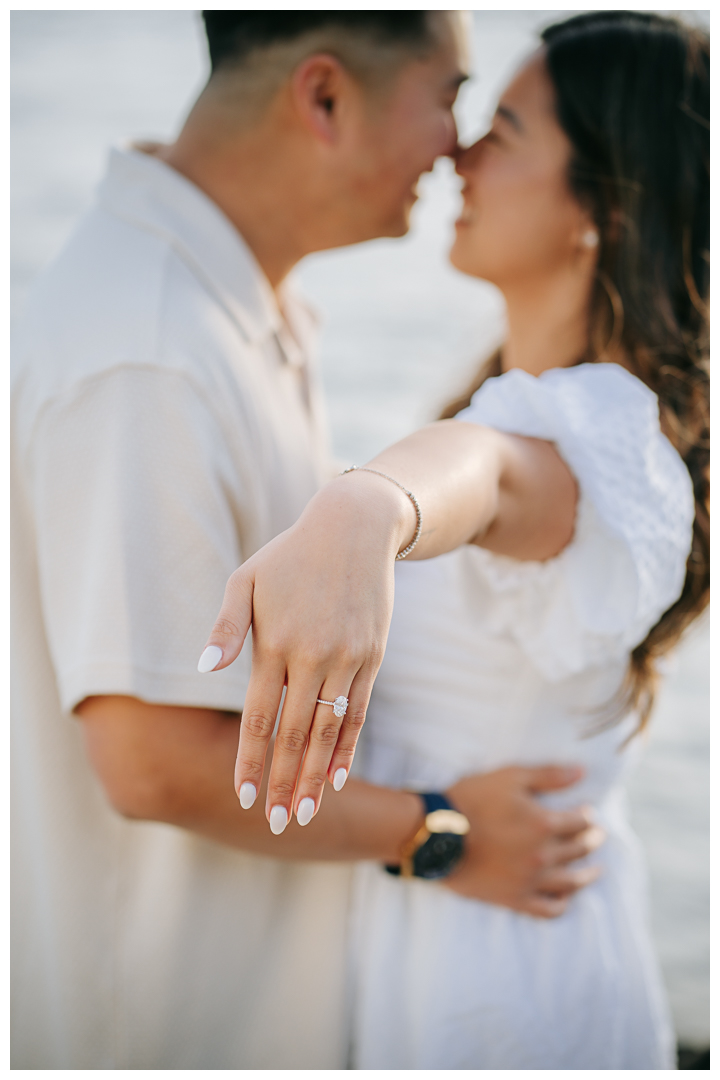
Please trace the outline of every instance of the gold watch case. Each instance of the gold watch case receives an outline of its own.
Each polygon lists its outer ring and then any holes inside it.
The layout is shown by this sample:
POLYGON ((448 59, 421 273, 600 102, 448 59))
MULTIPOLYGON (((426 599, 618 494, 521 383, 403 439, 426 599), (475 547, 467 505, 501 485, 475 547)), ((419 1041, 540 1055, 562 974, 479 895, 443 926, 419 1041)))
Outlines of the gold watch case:
POLYGON ((415 835, 403 849, 401 853, 400 873, 401 877, 414 877, 413 859, 415 854, 422 845, 426 843, 431 834, 450 834, 464 836, 470 831, 470 824, 467 818, 458 811, 450 809, 438 809, 427 814, 423 823, 415 835))
POLYGON ((466 835, 470 829, 470 824, 467 818, 461 812, 451 809, 438 809, 426 815, 424 825, 429 833, 449 833, 457 835, 466 835))

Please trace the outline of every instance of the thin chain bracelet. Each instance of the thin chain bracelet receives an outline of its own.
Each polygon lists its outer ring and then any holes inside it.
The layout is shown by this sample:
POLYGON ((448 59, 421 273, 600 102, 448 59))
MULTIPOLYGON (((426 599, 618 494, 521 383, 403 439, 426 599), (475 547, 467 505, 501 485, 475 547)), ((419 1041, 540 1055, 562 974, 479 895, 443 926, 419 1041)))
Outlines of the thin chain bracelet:
POLYGON ((416 498, 412 493, 396 480, 387 474, 371 468, 353 465, 346 469, 339 475, 345 475, 353 471, 365 471, 382 477, 390 481, 404 493, 409 498, 413 505, 416 513, 417 520, 417 524, 415 532, 411 541, 405 548, 396 555, 396 561, 405 559, 413 550, 416 546, 421 536, 423 519, 421 510, 418 502, 416 498))

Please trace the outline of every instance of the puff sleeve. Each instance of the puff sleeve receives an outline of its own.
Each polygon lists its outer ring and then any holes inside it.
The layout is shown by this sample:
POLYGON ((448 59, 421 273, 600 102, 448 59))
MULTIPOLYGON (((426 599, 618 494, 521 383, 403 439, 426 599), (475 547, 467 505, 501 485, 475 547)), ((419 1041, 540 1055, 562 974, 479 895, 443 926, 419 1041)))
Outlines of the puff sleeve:
POLYGON ((681 593, 692 540, 694 505, 692 481, 682 460, 660 429, 657 397, 641 381, 616 364, 585 364, 569 368, 551 369, 536 377, 517 369, 486 381, 457 419, 489 426, 502 431, 552 441, 574 474, 580 491, 574 538, 559 556, 544 563, 523 562, 485 552, 482 566, 492 589, 516 596, 511 632, 534 664, 553 682, 593 666, 620 659, 639 643, 681 593))

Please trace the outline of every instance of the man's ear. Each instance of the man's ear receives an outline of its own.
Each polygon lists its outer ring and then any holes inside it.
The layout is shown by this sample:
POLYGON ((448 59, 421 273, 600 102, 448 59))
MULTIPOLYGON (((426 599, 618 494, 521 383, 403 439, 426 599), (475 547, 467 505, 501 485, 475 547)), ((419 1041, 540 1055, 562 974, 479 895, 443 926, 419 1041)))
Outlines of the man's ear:
POLYGON ((332 54, 315 54, 301 63, 294 72, 291 79, 291 90, 295 106, 302 121, 315 135, 327 143, 334 142, 338 136, 337 119, 339 98, 347 87, 348 73, 341 63, 332 54))

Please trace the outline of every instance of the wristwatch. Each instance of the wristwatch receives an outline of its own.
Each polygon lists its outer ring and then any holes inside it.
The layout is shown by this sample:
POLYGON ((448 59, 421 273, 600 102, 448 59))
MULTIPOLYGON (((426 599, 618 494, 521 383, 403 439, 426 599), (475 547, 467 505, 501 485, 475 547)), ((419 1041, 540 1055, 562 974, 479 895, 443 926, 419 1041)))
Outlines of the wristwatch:
POLYGON ((385 865, 386 872, 397 876, 430 879, 441 879, 448 875, 460 861, 464 850, 464 838, 470 828, 469 820, 453 807, 451 803, 444 795, 437 793, 417 793, 423 801, 425 809, 425 819, 417 833, 401 851, 401 861, 399 865, 385 865))

